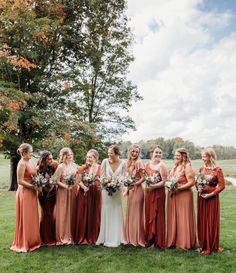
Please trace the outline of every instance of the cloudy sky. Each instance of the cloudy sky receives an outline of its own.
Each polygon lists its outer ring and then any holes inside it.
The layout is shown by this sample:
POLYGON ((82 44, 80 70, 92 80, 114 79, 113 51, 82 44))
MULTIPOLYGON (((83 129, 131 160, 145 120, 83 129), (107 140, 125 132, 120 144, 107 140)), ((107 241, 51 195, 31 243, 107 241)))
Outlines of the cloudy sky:
POLYGON ((178 136, 191 141, 199 145, 206 146, 215 144, 230 145, 236 146, 236 0, 148 0, 142 1, 128 0, 128 15, 131 19, 130 23, 135 36, 135 42, 133 50, 135 61, 130 68, 130 78, 138 87, 139 92, 145 100, 135 104, 130 113, 136 124, 137 130, 124 136, 123 139, 136 142, 142 139, 150 139, 159 137, 172 138, 178 136))

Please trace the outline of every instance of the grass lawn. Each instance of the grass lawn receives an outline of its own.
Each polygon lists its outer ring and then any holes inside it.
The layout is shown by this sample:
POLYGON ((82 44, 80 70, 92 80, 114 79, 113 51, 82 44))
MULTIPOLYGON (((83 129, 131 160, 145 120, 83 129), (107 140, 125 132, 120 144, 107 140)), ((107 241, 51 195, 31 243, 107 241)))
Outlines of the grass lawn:
POLYGON ((71 246, 49 247, 43 247, 30 254, 15 253, 9 250, 13 238, 15 223, 15 193, 4 190, 0 190, 0 272, 39 272, 43 273, 50 272, 71 272, 84 272, 89 273, 98 272, 102 273, 111 272, 134 273, 169 272, 200 272, 204 273, 231 272, 236 272, 236 187, 230 187, 221 193, 221 246, 226 249, 221 253, 216 253, 209 256, 205 256, 195 251, 169 250, 159 250, 152 248, 146 249, 127 246, 123 246, 116 248, 108 248, 100 246, 71 246))

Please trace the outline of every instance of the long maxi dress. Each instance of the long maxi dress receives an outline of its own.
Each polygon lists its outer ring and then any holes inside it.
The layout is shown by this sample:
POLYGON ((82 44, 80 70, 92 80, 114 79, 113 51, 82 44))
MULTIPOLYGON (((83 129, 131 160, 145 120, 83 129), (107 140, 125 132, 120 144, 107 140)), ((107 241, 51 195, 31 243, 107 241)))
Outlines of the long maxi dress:
MULTIPOLYGON (((52 190, 49 190, 43 189, 41 193, 39 193, 38 197, 41 208, 40 230, 42 245, 49 246, 54 245, 56 244, 55 229, 55 215, 56 193, 56 186, 54 186, 52 190)), ((53 164, 47 167, 47 169, 42 173, 41 171, 41 174, 45 176, 46 174, 50 177, 54 174, 57 168, 58 164, 57 162, 53 162, 53 164)))
MULTIPOLYGON (((167 221, 167 247, 173 247, 180 248, 185 250, 192 249, 196 249, 196 223, 195 219, 194 206, 193 193, 191 187, 185 190, 181 190, 171 196, 168 192, 168 197, 167 214, 168 212, 167 221)), ((194 179, 195 175, 191 165, 179 171, 175 171, 173 168, 169 175, 176 177, 178 184, 186 184, 188 181, 187 177, 194 179)))
MULTIPOLYGON (((56 245, 63 245, 74 244, 75 222, 76 197, 76 184, 70 188, 63 188, 59 186, 57 190, 56 207, 56 245)), ((77 168, 78 168, 76 164, 72 163, 67 166, 63 163, 62 164, 64 169, 62 173, 60 178, 60 182, 65 183, 65 178, 71 175, 76 176, 77 172, 77 168)))
POLYGON ((222 170, 218 166, 212 169, 204 167, 200 167, 200 173, 209 176, 210 178, 207 186, 203 189, 202 194, 214 192, 215 196, 211 197, 212 198, 205 199, 198 195, 198 215, 197 219, 198 223, 198 237, 201 250, 204 254, 210 254, 218 251, 222 249, 219 247, 220 223, 220 210, 219 193, 225 188, 225 184, 224 177, 222 170))
MULTIPOLYGON (((127 243, 125 238, 124 227, 123 211, 122 204, 122 189, 118 190, 110 196, 109 196, 107 192, 103 187, 102 192, 102 203, 101 220, 100 231, 98 239, 96 243, 98 245, 102 244, 108 247, 118 247, 121 243, 125 244, 127 243)), ((122 161, 114 173, 109 163, 108 159, 104 159, 101 166, 101 179, 114 177, 123 180, 126 174, 126 162, 122 161)))
MULTIPOLYGON (((161 249, 165 247, 165 199, 166 195, 165 194, 165 190, 164 186, 161 188, 153 188, 155 189, 148 188, 146 189, 145 200, 145 223, 146 241, 147 247, 154 245, 154 247, 161 248, 161 249)), ((162 180, 160 181, 165 181, 167 177, 167 170, 163 162, 160 162, 157 169, 153 169, 149 161, 145 167, 148 176, 155 176, 160 175, 162 180)))
MULTIPOLYGON (((95 180, 86 193, 84 191, 82 188, 79 189, 76 201, 76 218, 75 239, 75 243, 80 244, 92 245, 96 243, 99 233, 100 228, 101 210, 101 189, 99 184, 99 180, 101 173, 101 169, 100 165, 96 164, 94 169, 92 175, 95 180)), ((90 173, 86 165, 82 165, 78 170, 78 174, 82 175, 85 173, 90 173)))
MULTIPOLYGON (((38 204, 37 193, 35 190, 27 188, 19 184, 16 194, 16 222, 14 239, 12 245, 10 249, 17 252, 30 252, 40 247, 41 245, 39 226, 38 204)), ((32 176, 36 176, 36 168, 28 162, 24 162, 25 166, 24 181, 28 182, 28 183, 32 184, 32 176)))
MULTIPOLYGON (((136 185, 131 189, 128 190, 128 196, 126 216, 126 223, 125 228, 127 243, 134 246, 145 246, 145 242, 144 219, 144 193, 141 183, 140 185, 136 185)), ((133 169, 128 171, 130 176, 135 177, 135 182, 141 179, 144 172, 145 168, 141 160, 138 160, 135 164, 133 169)))

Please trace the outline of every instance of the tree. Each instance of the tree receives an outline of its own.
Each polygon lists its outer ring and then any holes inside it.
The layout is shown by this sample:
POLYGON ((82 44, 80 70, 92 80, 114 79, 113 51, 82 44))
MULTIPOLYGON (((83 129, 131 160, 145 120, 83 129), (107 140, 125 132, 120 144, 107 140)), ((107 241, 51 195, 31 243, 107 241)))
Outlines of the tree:
POLYGON ((134 85, 127 78, 128 68, 133 59, 130 49, 132 41, 132 35, 128 24, 128 20, 126 14, 126 4, 124 0, 116 0, 104 1, 96 0, 88 1, 77 1, 81 4, 74 8, 74 17, 78 16, 79 20, 74 20, 74 22, 82 21, 73 25, 68 31, 67 39, 64 41, 72 57, 68 58, 64 58, 66 70, 58 80, 59 85, 62 78, 67 78, 68 90, 70 96, 67 102, 72 115, 76 115, 96 132, 97 143, 91 143, 87 142, 89 148, 102 142, 112 142, 129 129, 134 129, 134 123, 127 113, 133 102, 141 99, 134 85), (81 36, 78 37, 77 32, 81 32, 81 36))

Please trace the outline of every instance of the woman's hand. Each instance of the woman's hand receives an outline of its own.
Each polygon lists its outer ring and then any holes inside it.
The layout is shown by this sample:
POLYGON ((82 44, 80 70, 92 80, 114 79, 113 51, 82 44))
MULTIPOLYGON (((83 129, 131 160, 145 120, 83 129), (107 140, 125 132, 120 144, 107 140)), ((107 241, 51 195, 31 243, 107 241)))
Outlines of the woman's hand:
POLYGON ((215 196, 214 192, 210 192, 212 193, 207 193, 201 194, 201 197, 205 199, 208 199, 214 196, 215 196))

